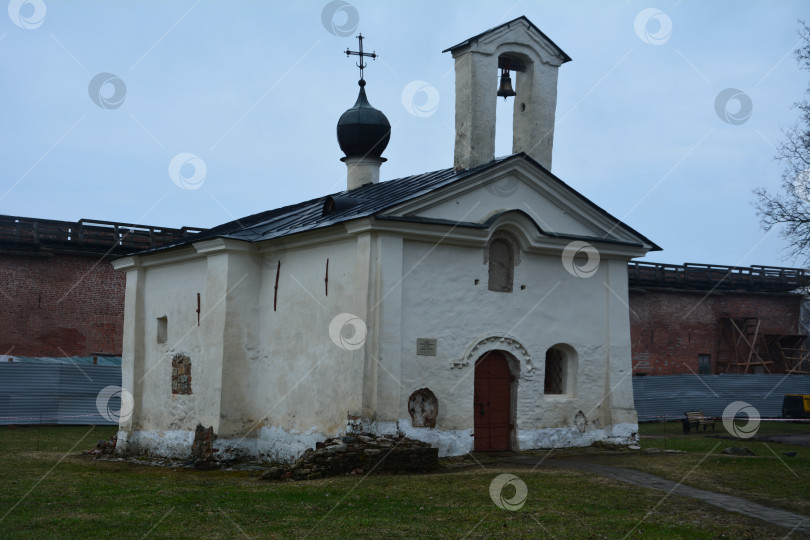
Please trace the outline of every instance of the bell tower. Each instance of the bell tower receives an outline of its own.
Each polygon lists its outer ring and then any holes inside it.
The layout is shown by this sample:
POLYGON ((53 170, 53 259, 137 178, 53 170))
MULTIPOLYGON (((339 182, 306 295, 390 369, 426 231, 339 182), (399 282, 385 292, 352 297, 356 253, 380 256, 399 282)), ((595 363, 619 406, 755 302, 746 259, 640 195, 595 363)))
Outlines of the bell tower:
POLYGON ((516 73, 516 85, 514 90, 513 129, 513 153, 524 152, 550 170, 551 166, 557 91, 557 70, 564 63, 570 61, 570 57, 524 16, 493 28, 445 50, 451 52, 455 62, 455 148, 454 165, 456 169, 468 169, 494 160, 495 146, 496 104, 499 95, 512 95, 503 86, 498 90, 498 70, 516 73))

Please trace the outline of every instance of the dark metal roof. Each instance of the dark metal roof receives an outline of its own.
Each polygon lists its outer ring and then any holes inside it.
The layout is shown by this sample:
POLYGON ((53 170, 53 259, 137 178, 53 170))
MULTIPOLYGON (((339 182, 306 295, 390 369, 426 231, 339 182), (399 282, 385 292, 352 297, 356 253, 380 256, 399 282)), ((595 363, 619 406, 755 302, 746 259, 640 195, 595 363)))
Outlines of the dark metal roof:
POLYGON ((555 48, 564 59, 563 63, 573 60, 565 52, 544 33, 525 16, 521 16, 506 23, 496 26, 466 40, 446 49, 441 52, 448 52, 468 45, 478 40, 485 35, 506 26, 507 27, 519 20, 523 20, 528 23, 529 27, 538 33, 555 48))
MULTIPOLYGON (((226 223, 186 238, 176 244, 142 252, 149 253, 214 238, 225 238, 256 242, 324 228, 348 221, 371 216, 405 202, 445 187, 507 161, 523 160, 540 169, 552 179, 621 228, 636 236, 656 250, 662 249, 645 237, 606 212, 555 176, 525 153, 521 152, 510 156, 497 158, 490 162, 474 168, 462 170, 449 168, 359 187, 350 191, 344 191, 292 205, 256 214, 226 223), (347 199, 353 199, 356 204, 346 204, 347 199)), ((609 242, 614 242, 609 239, 594 239, 609 242)))

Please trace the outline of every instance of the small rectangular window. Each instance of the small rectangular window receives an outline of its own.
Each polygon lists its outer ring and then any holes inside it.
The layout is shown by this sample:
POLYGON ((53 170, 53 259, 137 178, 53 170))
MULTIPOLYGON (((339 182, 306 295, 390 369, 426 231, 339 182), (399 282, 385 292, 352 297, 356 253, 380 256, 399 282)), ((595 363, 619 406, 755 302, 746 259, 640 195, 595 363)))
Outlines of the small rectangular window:
POLYGON ((708 354, 699 354, 698 356, 699 364, 698 369, 699 367, 699 374, 711 374, 711 356, 708 354))
POLYGON ((156 340, 158 344, 166 343, 167 339, 168 329, 167 330, 168 323, 167 316, 157 317, 157 338, 156 340))

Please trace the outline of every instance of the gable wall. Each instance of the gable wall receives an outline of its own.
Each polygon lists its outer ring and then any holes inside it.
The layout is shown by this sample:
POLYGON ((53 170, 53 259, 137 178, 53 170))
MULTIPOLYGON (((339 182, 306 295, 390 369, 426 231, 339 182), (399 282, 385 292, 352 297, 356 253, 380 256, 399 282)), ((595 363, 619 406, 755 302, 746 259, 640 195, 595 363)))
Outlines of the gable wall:
MULTIPOLYGON (((618 423, 635 423, 630 375, 629 315, 626 307, 616 298, 626 298, 626 260, 602 259, 595 275, 586 279, 575 277, 564 269, 559 256, 522 253, 520 264, 515 268, 514 291, 510 293, 491 292, 487 288, 488 265, 484 263, 483 248, 405 241, 403 261, 403 274, 401 351, 402 389, 400 403, 400 426, 411 425, 406 403, 410 394, 419 388, 430 388, 439 400, 439 414, 436 429, 456 432, 456 439, 452 445, 472 444, 474 360, 460 368, 451 368, 453 362, 460 362, 470 347, 483 337, 507 333, 523 345, 531 358, 532 371, 522 359, 515 408, 516 437, 531 438, 534 431, 550 428, 573 428, 577 412, 583 411, 591 428, 596 429, 618 423), (577 353, 576 390, 573 396, 543 396, 543 384, 546 349, 560 342, 570 345, 577 353), (417 356, 416 338, 436 338, 437 356, 417 356), (614 385, 615 399, 602 400, 614 385)), ((526 439, 512 444, 530 448, 541 442, 526 439)), ((432 438, 427 428, 418 428, 411 435, 432 438)))
POLYGON ((560 233, 583 236, 601 236, 602 232, 598 229, 587 225, 550 200, 517 176, 513 174, 509 174, 483 187, 464 193, 414 212, 418 216, 430 218, 481 223, 496 213, 514 209, 526 212, 545 232, 560 233))

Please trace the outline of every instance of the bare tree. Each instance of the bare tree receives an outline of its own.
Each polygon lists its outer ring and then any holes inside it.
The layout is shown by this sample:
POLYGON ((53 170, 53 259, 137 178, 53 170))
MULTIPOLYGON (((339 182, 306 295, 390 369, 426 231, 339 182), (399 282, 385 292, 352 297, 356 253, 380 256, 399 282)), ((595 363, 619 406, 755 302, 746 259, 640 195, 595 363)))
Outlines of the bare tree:
MULTIPOLYGON (((810 103, 807 98, 810 93, 809 87, 803 99, 793 104, 801 115, 795 125, 784 133, 784 139, 777 149, 776 158, 784 163, 781 191, 777 193, 771 193, 761 187, 753 191, 758 201, 754 203, 763 228, 767 231, 778 225, 782 226, 780 235, 787 240, 790 252, 797 258, 803 258, 805 263, 810 263, 810 103)), ((800 20, 801 28, 799 33, 802 38, 802 45, 794 53, 800 69, 810 71, 810 26, 800 20)))

